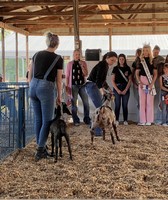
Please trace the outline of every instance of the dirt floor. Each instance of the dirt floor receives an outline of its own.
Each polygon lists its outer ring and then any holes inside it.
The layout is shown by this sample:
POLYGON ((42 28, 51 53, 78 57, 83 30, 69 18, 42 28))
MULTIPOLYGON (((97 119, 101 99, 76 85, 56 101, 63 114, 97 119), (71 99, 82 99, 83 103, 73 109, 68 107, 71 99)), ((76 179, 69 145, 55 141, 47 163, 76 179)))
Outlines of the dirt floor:
POLYGON ((168 127, 151 125, 143 127, 132 124, 127 126, 121 125, 117 128, 121 141, 113 145, 111 141, 109 132, 106 135, 106 139, 104 142, 101 137, 94 137, 94 145, 91 145, 89 129, 85 124, 78 127, 70 125, 68 130, 71 140, 73 156, 73 161, 70 161, 67 146, 64 139, 63 146, 63 157, 59 159, 57 163, 53 163, 53 158, 40 160, 39 162, 34 162, 34 155, 36 147, 34 140, 24 149, 13 154, 3 161, 0 166, 0 199, 50 199, 63 198, 72 199, 76 198, 81 199, 91 198, 98 199, 106 198, 117 199, 168 199, 168 127))

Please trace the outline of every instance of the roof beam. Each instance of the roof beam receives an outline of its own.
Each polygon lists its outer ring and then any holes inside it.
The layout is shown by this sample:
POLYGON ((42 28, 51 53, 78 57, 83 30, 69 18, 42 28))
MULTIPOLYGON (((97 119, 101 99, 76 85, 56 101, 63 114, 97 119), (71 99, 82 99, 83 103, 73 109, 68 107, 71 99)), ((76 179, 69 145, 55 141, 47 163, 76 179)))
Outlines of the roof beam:
MULTIPOLYGON (((142 32, 143 31, 132 30, 131 33, 127 33, 127 34, 122 31, 112 32, 113 37, 115 35, 151 35, 151 31, 149 30, 145 30, 142 32)), ((81 30, 80 35, 83 36, 92 36, 90 35, 97 36, 103 35, 105 36, 109 36, 109 32, 107 28, 107 31, 103 32, 101 32, 101 35, 99 32, 93 31, 96 29, 85 32, 85 30, 81 30)), ((73 32, 67 32, 57 31, 57 34, 63 36, 74 36, 73 32)), ((37 32, 31 33, 28 35, 37 36, 42 36, 43 34, 42 30, 37 32)), ((167 34, 167 31, 163 31, 161 32, 158 30, 157 29, 155 33, 152 34, 167 34)))
MULTIPOLYGON (((106 27, 110 26, 111 28, 111 26, 115 27, 126 26, 135 26, 133 27, 140 26, 156 25, 157 24, 159 26, 167 26, 167 21, 158 22, 156 21, 157 22, 152 21, 154 22, 142 23, 144 22, 130 23, 120 23, 122 24, 116 23, 84 23, 80 24, 80 28, 85 27, 91 28, 92 27, 106 27)), ((47 28, 45 29, 52 28, 64 28, 62 29, 66 28, 71 27, 73 28, 74 26, 73 22, 67 25, 67 23, 63 23, 51 24, 51 23, 46 25, 42 24, 38 23, 40 24, 26 25, 18 25, 15 27, 22 28, 26 28, 26 30, 28 30, 32 28, 34 29, 38 28, 39 29, 44 28, 42 29, 47 28)))
MULTIPOLYGON (((42 6, 47 5, 54 5, 69 6, 73 6, 73 1, 71 0, 61 0, 63 1, 57 0, 51 0, 53 1, 46 0, 48 1, 44 0, 34 1, 35 0, 21 1, 4 1, 2 0, 0 6, 6 6, 15 7, 24 6, 22 7, 29 6, 33 6, 38 5, 42 6)), ((79 5, 84 5, 103 4, 113 5, 130 4, 143 4, 163 3, 167 3, 167 0, 81 0, 80 2, 79 0, 79 5)))
MULTIPOLYGON (((154 23, 152 22, 161 23, 168 23, 168 17, 167 19, 163 18, 156 19, 146 18, 147 19, 141 18, 143 19, 133 19, 135 20, 129 19, 99 19, 93 20, 95 19, 89 20, 80 20, 79 24, 104 24, 113 23, 111 24, 120 23, 129 23, 133 24, 140 23, 154 23)), ((73 24, 73 19, 67 20, 61 20, 57 19, 59 20, 26 20, 28 21, 22 20, 6 20, 5 22, 9 24, 14 24, 19 26, 20 25, 35 25, 42 24, 40 25, 57 24, 73 24)))
MULTIPOLYGON (((44 11, 30 12, 2 12, 1 10, 0 16, 27 16, 31 17, 42 16, 73 16, 73 12, 72 11, 64 12, 59 12, 55 11, 49 12, 44 11)), ((102 15, 115 14, 120 15, 124 14, 128 14, 128 10, 100 10, 96 10, 92 11, 79 11, 79 15, 81 16, 82 15, 102 15)), ((154 10, 152 9, 135 9, 129 10, 129 14, 154 14, 152 13, 158 14, 160 13, 165 14, 163 13, 167 14, 168 12, 168 8, 158 8, 154 10)))
POLYGON ((0 28, 2 28, 10 30, 24 35, 29 35, 29 32, 14 26, 1 22, 0 23, 0 28))
MULTIPOLYGON (((152 22, 151 24, 144 24, 138 23, 140 24, 115 24, 117 25, 110 24, 106 25, 96 24, 92 24, 82 25, 80 26, 80 30, 81 32, 82 28, 94 28, 92 29, 99 28, 99 29, 112 28, 116 27, 119 28, 129 27, 133 27, 135 28, 140 26, 143 27, 153 27, 153 26, 152 22)), ((48 26, 40 25, 32 26, 28 28, 28 30, 31 34, 31 32, 35 33, 37 31, 43 30, 54 29, 57 27, 54 25, 49 24, 48 26)), ((159 27, 167 26, 167 23, 162 24, 158 23, 155 23, 156 28, 157 27, 161 26, 159 27)), ((60 23, 59 25, 58 23, 57 28, 64 30, 65 29, 65 25, 64 28, 60 23)), ((73 23, 72 25, 70 25, 66 28, 73 28, 73 23)))

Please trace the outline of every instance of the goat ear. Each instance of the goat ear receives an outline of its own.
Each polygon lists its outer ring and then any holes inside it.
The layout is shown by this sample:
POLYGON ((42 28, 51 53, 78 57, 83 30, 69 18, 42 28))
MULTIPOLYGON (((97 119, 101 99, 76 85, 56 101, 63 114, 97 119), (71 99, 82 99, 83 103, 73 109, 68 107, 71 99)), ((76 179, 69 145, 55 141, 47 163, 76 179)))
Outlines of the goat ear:
POLYGON ((106 113, 105 112, 105 108, 103 107, 101 107, 100 112, 102 114, 106 113))
POLYGON ((114 103, 115 98, 114 94, 113 96, 112 94, 111 98, 114 103))
POLYGON ((55 114, 57 118, 59 116, 60 118, 61 114, 61 106, 59 104, 56 109, 55 107, 55 114))
POLYGON ((59 104, 56 108, 55 106, 54 114, 57 115, 58 112, 61 112, 61 108, 59 104))
POLYGON ((55 108, 54 112, 55 116, 57 112, 57 108, 55 108))
POLYGON ((73 115, 72 114, 69 110, 66 104, 67 103, 62 102, 63 109, 63 113, 65 113, 69 115, 73 115))

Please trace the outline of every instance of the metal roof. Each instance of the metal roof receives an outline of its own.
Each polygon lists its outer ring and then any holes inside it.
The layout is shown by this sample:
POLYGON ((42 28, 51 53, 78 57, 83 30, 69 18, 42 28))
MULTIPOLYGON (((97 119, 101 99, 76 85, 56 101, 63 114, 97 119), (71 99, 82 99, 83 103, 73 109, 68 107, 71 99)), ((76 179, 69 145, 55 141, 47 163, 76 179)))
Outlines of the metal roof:
POLYGON ((152 34, 168 34, 168 0, 72 0, 1 0, 0 3, 0 27, 13 30, 28 35, 42 35, 49 30, 60 35, 75 35, 75 28, 79 30, 79 35, 113 35, 152 34))

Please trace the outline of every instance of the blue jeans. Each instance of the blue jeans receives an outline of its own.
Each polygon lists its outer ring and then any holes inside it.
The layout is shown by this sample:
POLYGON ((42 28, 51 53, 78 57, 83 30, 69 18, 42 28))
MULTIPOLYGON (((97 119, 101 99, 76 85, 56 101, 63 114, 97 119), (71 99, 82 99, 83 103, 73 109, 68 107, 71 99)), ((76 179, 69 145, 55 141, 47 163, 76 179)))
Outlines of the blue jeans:
POLYGON ((102 104, 102 96, 99 89, 96 84, 97 83, 92 82, 88 82, 85 84, 85 88, 88 95, 92 101, 95 107, 97 108, 101 106, 102 104))
POLYGON ((76 123, 80 123, 80 120, 77 114, 77 105, 78 93, 81 98, 83 104, 84 110, 84 117, 83 121, 87 124, 91 123, 90 122, 90 116, 89 118, 90 109, 89 105, 88 96, 85 90, 85 87, 80 85, 72 85, 72 97, 73 97, 71 101, 72 105, 72 114, 73 122, 76 123))
POLYGON ((53 118, 54 114, 55 100, 55 94, 56 90, 55 87, 55 83, 51 82, 46 80, 33 78, 30 83, 29 95, 30 95, 31 100, 35 116, 35 126, 36 142, 39 148, 40 147, 45 147, 48 136, 50 124, 50 122, 53 118))
POLYGON ((162 113, 159 108, 159 104, 161 101, 161 91, 159 83, 159 79, 156 79, 155 86, 156 91, 157 95, 155 95, 154 100, 154 112, 155 116, 154 121, 156 124, 161 124, 162 122, 162 113))
MULTIPOLYGON (((92 82, 88 82, 85 84, 85 88, 88 95, 92 101, 95 107, 97 108, 101 106, 102 106, 102 96, 99 89, 96 84, 97 83, 92 82)), ((95 134, 96 136, 100 136, 102 133, 102 129, 98 127, 96 127, 95 130, 95 134)))
POLYGON ((135 109, 136 107, 135 111, 136 115, 135 121, 139 122, 139 97, 138 88, 136 88, 133 84, 133 94, 136 105, 135 109))
MULTIPOLYGON (((168 124, 168 105, 166 104, 165 104, 164 100, 161 101, 162 111, 162 121, 161 119, 162 123, 163 124, 168 124)), ((162 92, 161 94, 161 98, 167 94, 167 92, 162 92)))
MULTIPOLYGON (((114 88, 115 102, 115 110, 116 120, 119 121, 119 117, 121 104, 121 99, 122 101, 123 117, 124 121, 127 121, 128 117, 128 102, 130 94, 130 90, 129 89, 125 95, 119 95, 115 89, 114 88)), ((123 89, 120 90, 123 91, 123 89)))

